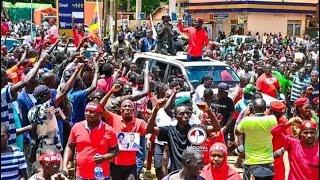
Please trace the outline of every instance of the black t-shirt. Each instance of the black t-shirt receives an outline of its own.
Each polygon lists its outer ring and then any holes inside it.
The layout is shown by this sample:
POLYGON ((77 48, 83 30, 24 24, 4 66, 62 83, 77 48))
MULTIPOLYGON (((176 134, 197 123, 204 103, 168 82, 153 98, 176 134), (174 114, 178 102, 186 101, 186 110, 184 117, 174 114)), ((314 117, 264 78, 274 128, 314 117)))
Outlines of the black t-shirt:
POLYGON ((224 126, 227 122, 229 118, 232 114, 234 110, 234 104, 231 98, 227 97, 226 98, 222 98, 218 100, 216 100, 212 103, 212 107, 213 111, 214 109, 223 116, 223 121, 219 124, 222 126, 224 126))
POLYGON ((185 126, 187 127, 183 129, 178 126, 171 126, 159 127, 160 132, 159 133, 158 140, 160 141, 164 141, 168 142, 171 163, 170 168, 171 172, 172 171, 178 170, 182 168, 181 160, 182 156, 182 152, 188 147, 192 146, 191 142, 188 140, 187 135, 189 131, 192 127, 203 127, 201 128, 205 129, 207 128, 205 126, 197 125, 192 125, 185 126))

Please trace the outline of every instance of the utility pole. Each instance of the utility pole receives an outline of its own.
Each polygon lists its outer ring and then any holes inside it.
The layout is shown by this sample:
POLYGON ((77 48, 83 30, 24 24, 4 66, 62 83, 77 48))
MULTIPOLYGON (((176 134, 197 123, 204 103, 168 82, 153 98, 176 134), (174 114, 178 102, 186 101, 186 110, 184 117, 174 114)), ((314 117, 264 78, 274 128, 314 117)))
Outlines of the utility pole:
POLYGON ((141 14, 141 1, 143 0, 136 0, 136 23, 137 27, 140 27, 141 25, 140 12, 141 14))
POLYGON ((110 10, 109 6, 110 8, 109 3, 110 3, 109 0, 103 0, 103 37, 106 37, 107 33, 107 31, 110 32, 109 25, 109 18, 110 10))
POLYGON ((127 0, 127 12, 130 12, 131 0, 127 0))
POLYGON ((116 41, 117 33, 117 18, 118 4, 118 0, 114 0, 114 23, 115 21, 114 26, 114 30, 113 28, 114 34, 114 41, 116 41))
POLYGON ((110 0, 110 16, 111 18, 109 22, 110 38, 111 42, 114 42, 115 37, 114 26, 113 28, 114 24, 114 18, 115 20, 114 15, 114 1, 116 0, 110 0))

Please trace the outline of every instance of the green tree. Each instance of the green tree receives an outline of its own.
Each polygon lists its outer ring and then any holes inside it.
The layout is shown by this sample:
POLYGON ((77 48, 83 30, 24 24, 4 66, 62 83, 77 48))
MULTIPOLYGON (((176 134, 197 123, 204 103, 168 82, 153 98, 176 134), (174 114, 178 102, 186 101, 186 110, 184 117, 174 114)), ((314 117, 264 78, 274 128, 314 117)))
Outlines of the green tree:
MULTIPOLYGON (((160 2, 163 2, 168 4, 169 2, 169 0, 142 0, 142 8, 141 6, 142 12, 145 12, 147 16, 157 8, 160 6, 160 2)), ((131 11, 135 11, 136 0, 131 0, 131 4, 132 6, 131 11)), ((121 1, 127 1, 125 0, 118 0, 121 1)))

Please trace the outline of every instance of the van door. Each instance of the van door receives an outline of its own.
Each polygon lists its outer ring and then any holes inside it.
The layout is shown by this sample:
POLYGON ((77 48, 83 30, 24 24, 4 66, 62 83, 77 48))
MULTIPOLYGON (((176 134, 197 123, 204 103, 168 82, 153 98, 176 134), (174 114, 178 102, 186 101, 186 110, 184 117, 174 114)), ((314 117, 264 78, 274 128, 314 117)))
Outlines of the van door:
POLYGON ((166 83, 167 83, 167 78, 168 70, 169 66, 168 66, 169 64, 163 62, 155 59, 148 59, 149 61, 148 67, 150 73, 151 71, 155 76, 155 78, 161 80, 161 82, 166 83), (158 69, 159 67, 160 71, 158 69))

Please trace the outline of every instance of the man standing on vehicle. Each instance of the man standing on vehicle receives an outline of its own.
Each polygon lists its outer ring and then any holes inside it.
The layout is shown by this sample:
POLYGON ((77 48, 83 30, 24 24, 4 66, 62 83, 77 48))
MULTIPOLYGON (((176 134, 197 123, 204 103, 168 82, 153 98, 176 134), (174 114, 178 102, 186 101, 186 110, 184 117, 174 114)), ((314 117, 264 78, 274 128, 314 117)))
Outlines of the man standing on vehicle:
POLYGON ((178 22, 177 26, 180 32, 185 33, 189 37, 188 54, 188 60, 192 61, 195 60, 202 60, 202 49, 207 46, 208 42, 209 42, 207 33, 202 27, 202 25, 204 21, 204 19, 200 17, 197 17, 196 20, 195 24, 194 22, 194 27, 189 27, 185 28, 184 29, 181 18, 178 22))

